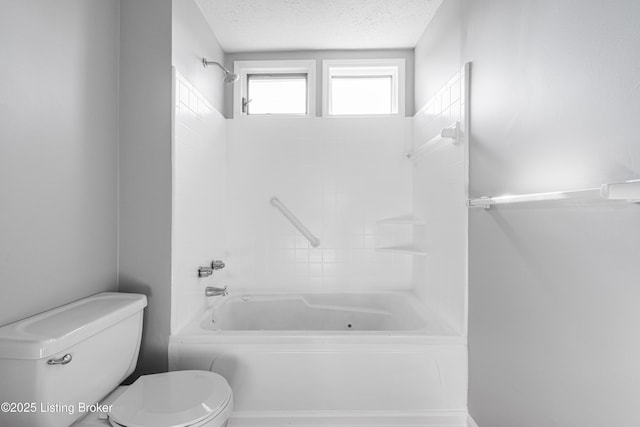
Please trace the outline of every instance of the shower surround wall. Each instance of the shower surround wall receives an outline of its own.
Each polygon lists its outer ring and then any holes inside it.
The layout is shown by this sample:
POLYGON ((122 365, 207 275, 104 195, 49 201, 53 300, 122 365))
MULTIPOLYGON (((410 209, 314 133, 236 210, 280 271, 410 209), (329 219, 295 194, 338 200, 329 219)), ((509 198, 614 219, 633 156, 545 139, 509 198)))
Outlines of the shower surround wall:
POLYGON ((225 119, 207 100, 201 92, 176 71, 175 76, 175 107, 173 151, 172 274, 172 306, 171 329, 173 333, 180 329, 199 312, 205 309, 204 286, 219 277, 220 273, 208 279, 198 278, 197 266, 208 266, 213 258, 223 257, 225 246, 224 238, 225 226, 224 203, 226 192, 226 142, 225 119))
POLYGON ((223 106, 223 90, 222 73, 216 68, 203 68, 202 57, 223 63, 224 54, 215 36, 194 0, 172 0, 172 45, 171 56, 173 68, 172 121, 172 246, 171 267, 171 334, 176 332, 205 307, 204 287, 219 278, 220 274, 206 280, 198 278, 197 272, 198 266, 207 266, 212 259, 223 257, 225 224, 224 220, 226 185, 226 123, 220 112, 223 106))
MULTIPOLYGON (((461 334, 466 336, 467 262, 467 239, 466 174, 465 157, 466 143, 461 135, 461 140, 454 144, 451 139, 445 138, 430 143, 430 147, 412 160, 414 166, 413 181, 414 214, 425 221, 425 226, 414 226, 414 241, 419 242, 424 241, 428 256, 416 258, 413 265, 414 288, 418 297, 436 312, 461 334)), ((413 120, 414 142, 417 147, 426 142, 457 121, 463 129, 465 104, 463 94, 465 74, 461 69, 434 95, 416 115, 413 120)))
POLYGON ((466 162, 467 141, 465 137, 465 70, 462 65, 460 51, 461 35, 460 16, 461 0, 446 0, 438 10, 415 48, 416 77, 416 114, 413 119, 413 137, 415 147, 425 143, 444 129, 459 121, 461 125, 461 139, 456 145, 449 139, 442 139, 433 143, 413 161, 413 199, 415 215, 425 220, 424 227, 414 227, 414 240, 424 242, 428 249, 426 257, 416 258, 413 267, 414 289, 419 298, 445 319, 462 335, 467 335, 467 234, 468 212, 466 207, 468 174, 466 162))
POLYGON ((310 290, 407 289, 411 287, 411 255, 376 252, 375 247, 403 243, 411 239, 410 230, 390 230, 376 222, 381 219, 406 214, 412 212, 411 167, 403 155, 410 143, 411 133, 411 118, 364 118, 352 119, 278 118, 252 117, 228 121, 228 242, 226 282, 232 292, 242 289, 260 290, 291 289, 302 292, 310 290), (277 196, 321 241, 320 248, 311 248, 308 242, 269 202, 272 196, 277 196))

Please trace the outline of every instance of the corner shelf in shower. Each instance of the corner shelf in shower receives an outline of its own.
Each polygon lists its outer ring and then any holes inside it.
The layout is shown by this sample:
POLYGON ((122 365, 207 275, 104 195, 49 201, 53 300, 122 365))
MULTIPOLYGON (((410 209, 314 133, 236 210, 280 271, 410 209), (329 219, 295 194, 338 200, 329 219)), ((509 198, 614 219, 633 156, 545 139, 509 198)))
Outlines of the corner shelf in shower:
MULTIPOLYGON (((412 214, 407 214, 400 216, 382 219, 377 221, 378 224, 387 224, 411 226, 425 226, 427 221, 412 214)), ((412 255, 425 256, 426 252, 415 244, 411 243, 408 243, 403 245, 390 246, 386 247, 379 247, 375 249, 378 251, 412 255)))
POLYGON ((377 251, 395 253, 410 255, 426 256, 426 252, 420 248, 410 245, 400 246, 380 247, 376 248, 377 251))

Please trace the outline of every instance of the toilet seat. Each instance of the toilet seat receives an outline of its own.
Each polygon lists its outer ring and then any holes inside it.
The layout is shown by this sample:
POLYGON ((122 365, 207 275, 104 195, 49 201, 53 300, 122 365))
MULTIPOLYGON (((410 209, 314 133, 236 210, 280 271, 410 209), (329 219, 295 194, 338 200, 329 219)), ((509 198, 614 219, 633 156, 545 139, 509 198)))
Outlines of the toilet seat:
POLYGON ((176 371, 167 373, 142 376, 131 385, 114 402, 109 415, 109 422, 115 427, 195 427, 208 425, 218 416, 226 415, 220 424, 224 424, 232 408, 232 395, 230 387, 223 377, 212 372, 204 371, 176 371))

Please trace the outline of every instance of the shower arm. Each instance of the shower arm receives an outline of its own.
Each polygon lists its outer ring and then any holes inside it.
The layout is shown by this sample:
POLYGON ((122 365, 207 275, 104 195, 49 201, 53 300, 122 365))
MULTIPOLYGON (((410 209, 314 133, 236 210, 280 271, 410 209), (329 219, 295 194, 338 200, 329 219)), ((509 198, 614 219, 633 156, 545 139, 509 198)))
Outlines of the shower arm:
POLYGON ((205 68, 210 65, 215 65, 219 67, 224 73, 224 83, 227 85, 231 85, 237 82, 239 78, 238 74, 232 72, 219 63, 215 61, 209 61, 202 57, 202 63, 205 68))
POLYGON ((224 74, 232 74, 227 68, 223 66, 219 63, 215 61, 209 61, 205 58, 202 58, 202 63, 205 68, 211 65, 216 65, 220 68, 226 73, 224 74))

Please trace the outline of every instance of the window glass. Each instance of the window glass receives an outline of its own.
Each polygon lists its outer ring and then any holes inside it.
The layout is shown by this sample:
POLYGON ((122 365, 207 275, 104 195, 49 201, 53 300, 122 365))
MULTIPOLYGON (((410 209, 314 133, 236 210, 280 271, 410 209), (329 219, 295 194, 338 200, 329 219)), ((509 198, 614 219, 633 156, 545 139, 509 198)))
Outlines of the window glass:
POLYGON ((251 74, 247 76, 247 96, 248 100, 246 112, 250 115, 271 114, 298 114, 303 115, 307 114, 307 74, 251 74))
POLYGON ((333 115, 385 114, 392 114, 392 76, 388 75, 384 76, 332 76, 331 81, 331 93, 330 97, 331 101, 330 110, 333 115))
POLYGON ((405 98, 405 62, 403 58, 394 58, 390 59, 361 59, 323 60, 323 116, 327 117, 336 116, 389 115, 404 116, 405 98))

